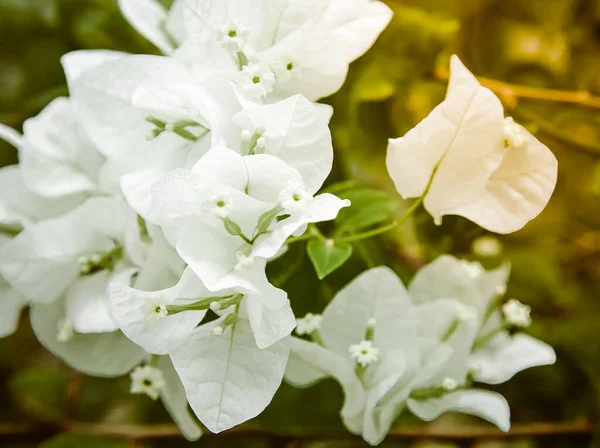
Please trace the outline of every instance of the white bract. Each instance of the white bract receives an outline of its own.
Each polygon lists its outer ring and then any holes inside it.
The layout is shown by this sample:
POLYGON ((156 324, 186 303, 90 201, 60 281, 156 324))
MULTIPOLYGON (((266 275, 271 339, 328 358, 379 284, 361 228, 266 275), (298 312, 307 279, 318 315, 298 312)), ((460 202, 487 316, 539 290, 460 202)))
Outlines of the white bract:
POLYGON ((242 91, 248 92, 250 97, 262 97, 272 92, 280 99, 300 92, 312 101, 331 94, 340 88, 346 76, 349 64, 366 52, 391 19, 392 11, 381 2, 368 0, 293 0, 285 2, 278 0, 177 0, 168 13, 154 0, 121 0, 120 5, 125 16, 136 29, 166 54, 170 54, 180 45, 173 57, 185 60, 198 71, 217 70, 235 79, 237 71, 250 71, 250 77, 245 73, 240 81, 242 91), (245 69, 248 63, 269 69, 245 69), (255 83, 253 79, 258 72, 261 80, 255 83), (265 74, 270 79, 264 84, 265 74))
POLYGON ((292 352, 286 375, 287 380, 294 385, 307 386, 326 376, 331 376, 339 381, 347 396, 341 414, 346 426, 372 444, 380 442, 397 416, 406 409, 426 421, 433 420, 449 410, 476 415, 489 421, 506 431, 510 426, 508 405, 502 396, 494 392, 470 388, 473 382, 496 384, 506 381, 519 371, 534 366, 552 364, 555 359, 554 351, 542 342, 521 334, 510 336, 503 324, 497 290, 507 281, 508 267, 486 272, 479 265, 445 256, 419 270, 407 292, 393 272, 382 268, 374 268, 361 275, 339 293, 325 310, 318 329, 310 325, 313 314, 303 323, 299 334, 311 335, 315 343, 293 338, 291 345, 292 352))
POLYGON ((420 123, 403 137, 390 140, 387 156, 387 167, 398 191, 405 198, 423 198, 424 206, 438 224, 444 215, 461 215, 495 233, 510 233, 518 230, 535 217, 544 209, 554 189, 557 179, 557 162, 552 152, 525 129, 509 118, 505 119, 500 101, 490 90, 482 86, 454 55, 451 60, 450 79, 446 99, 439 105, 420 123))

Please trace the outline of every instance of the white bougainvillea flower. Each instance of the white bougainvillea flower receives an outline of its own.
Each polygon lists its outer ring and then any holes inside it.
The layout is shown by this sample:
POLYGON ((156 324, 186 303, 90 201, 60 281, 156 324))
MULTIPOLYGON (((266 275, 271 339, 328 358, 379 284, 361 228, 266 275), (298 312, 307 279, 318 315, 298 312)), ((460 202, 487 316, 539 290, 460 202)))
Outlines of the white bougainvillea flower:
POLYGON ((175 0, 168 12, 158 0, 119 0, 119 5, 124 16, 135 29, 165 54, 171 54, 185 37, 184 31, 182 10, 183 4, 183 0, 175 0))
POLYGON ((0 271, 7 281, 30 300, 45 303, 52 302, 62 295, 82 274, 87 275, 102 271, 99 267, 114 267, 123 257, 125 235, 128 228, 137 223, 135 213, 124 201, 105 198, 91 198, 78 208, 62 216, 42 221, 27 227, 19 235, 3 246, 0 252, 0 271))
POLYGON ((447 256, 442 256, 419 271, 410 286, 409 291, 414 301, 421 304, 419 308, 424 323, 420 335, 452 347, 453 355, 428 382, 419 384, 419 390, 436 391, 429 398, 414 396, 408 401, 408 408, 423 420, 431 420, 448 411, 463 412, 479 416, 495 424, 503 430, 508 430, 510 412, 505 399, 498 394, 487 391, 470 389, 470 384, 474 381, 491 384, 499 384, 509 379, 518 372, 530 367, 553 364, 555 360, 555 354, 551 347, 542 342, 523 334, 510 335, 506 330, 514 327, 514 323, 505 318, 507 326, 503 326, 500 297, 504 294, 509 270, 507 265, 488 272, 477 269, 480 274, 473 276, 475 264, 447 256), (451 383, 457 386, 446 390, 453 393, 438 393, 451 383))
POLYGON ((196 41, 196 64, 212 66, 223 57, 214 51, 214 42, 219 42, 224 54, 228 52, 231 60, 240 61, 238 52, 244 53, 244 58, 267 65, 280 74, 276 78, 274 94, 281 99, 300 92, 312 101, 331 94, 340 88, 346 76, 349 64, 367 50, 390 21, 392 14, 391 10, 381 2, 366 0, 335 0, 319 1, 293 0, 289 2, 274 0, 246 1, 230 0, 220 1, 184 0, 182 11, 189 40, 196 41), (281 75, 283 67, 287 72, 295 72, 295 76, 281 75))
POLYGON ((57 198, 82 193, 97 192, 99 171, 104 162, 104 158, 88 139, 80 125, 71 101, 66 98, 56 98, 37 116, 24 122, 24 136, 20 138, 14 137, 11 142, 19 149, 20 167, 25 184, 34 193, 44 197, 57 198))
MULTIPOLYGON (((265 105, 254 105, 247 107, 233 118, 241 129, 253 134, 258 130, 262 130, 261 136, 265 141, 261 152, 277 157, 296 170, 301 174, 305 188, 313 194, 318 191, 331 171, 333 160, 333 148, 328 124, 333 110, 328 106, 313 104, 302 96, 297 95, 273 104, 265 105)), ((235 148, 238 142, 226 140, 230 147, 235 148)))
POLYGON ((420 358, 417 336, 418 323, 408 294, 396 275, 387 268, 379 267, 363 273, 337 294, 325 310, 318 332, 323 346, 292 337, 290 362, 286 371, 286 380, 297 386, 307 386, 329 375, 341 383, 346 396, 341 414, 344 422, 350 431, 362 435, 367 442, 374 445, 380 443, 392 423, 402 410, 402 406, 392 400, 395 386, 420 358))
POLYGON ((557 178, 557 162, 552 152, 525 129, 504 116, 501 102, 489 89, 482 87, 474 76, 468 71, 457 57, 452 56, 450 80, 446 99, 420 123, 403 137, 389 141, 387 167, 399 193, 405 198, 424 197, 424 206, 438 223, 444 215, 461 215, 495 233, 510 233, 520 229, 544 209, 555 187, 557 178))
POLYGON ((220 336, 216 336, 215 328, 221 328, 226 316, 196 328, 191 334, 180 341, 180 345, 171 352, 170 357, 185 388, 190 405, 200 420, 210 431, 218 433, 244 422, 260 414, 271 401, 282 380, 289 353, 286 341, 281 341, 263 349, 259 349, 255 342, 250 322, 241 314, 233 324, 226 327, 220 336))
MULTIPOLYGON (((6 337, 14 333, 18 326, 20 316, 23 309, 27 306, 28 302, 25 298, 0 276, 0 338, 6 337)), ((11 238, 0 232, 0 248, 11 238)))
MULTIPOLYGON (((193 272, 188 267, 176 286, 160 291, 144 291, 132 288, 121 283, 112 283, 110 291, 110 302, 112 314, 120 329, 134 342, 150 353, 168 355, 171 342, 181 334, 189 333, 193 329, 201 322, 207 311, 189 311, 168 315, 167 306, 175 304, 186 305, 207 297, 212 297, 217 294, 208 291, 193 272)), ((230 294, 226 291, 221 295, 225 296, 230 294)))
MULTIPOLYGON (((274 257, 280 250, 289 236, 304 232, 308 223, 334 219, 342 207, 348 206, 349 202, 330 194, 324 194, 313 197, 314 191, 305 188, 301 175, 278 158, 265 154, 242 156, 226 148, 212 148, 190 171, 176 170, 155 186, 154 194, 156 207, 155 215, 161 218, 158 223, 165 225, 181 222, 185 224, 179 235, 177 247, 183 258, 194 267, 194 262, 189 258, 196 256, 206 259, 221 254, 219 264, 223 273, 236 272, 236 278, 242 270, 234 268, 244 265, 251 268, 247 263, 238 264, 240 255, 264 259, 274 257), (222 232, 225 222, 217 215, 212 217, 205 211, 214 209, 214 198, 220 197, 221 192, 226 192, 234 206, 226 219, 238 225, 243 236, 229 234, 215 241, 213 235, 203 234, 195 230, 195 224, 180 219, 186 216, 202 216, 205 222, 222 232), (221 247, 212 251, 200 250, 206 244, 221 247), (303 207, 289 207, 297 200, 303 207)), ((214 283, 215 279, 205 278, 202 272, 195 270, 210 290, 215 290, 238 286, 249 288, 247 284, 214 283)), ((222 274, 214 278, 223 278, 222 274)))

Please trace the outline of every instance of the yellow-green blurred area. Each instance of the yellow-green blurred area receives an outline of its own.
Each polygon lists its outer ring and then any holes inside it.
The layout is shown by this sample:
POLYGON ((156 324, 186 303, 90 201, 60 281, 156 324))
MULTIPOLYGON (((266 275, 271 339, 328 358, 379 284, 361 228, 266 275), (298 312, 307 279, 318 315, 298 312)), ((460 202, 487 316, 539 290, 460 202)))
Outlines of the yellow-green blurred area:
MULTIPOLYGON (((362 185, 388 191, 399 203, 398 215, 404 206, 395 193, 385 170, 384 158, 388 138, 402 136, 445 97, 448 56, 455 52, 476 75, 486 78, 503 101, 508 112, 552 149, 559 161, 559 180, 555 195, 542 215, 514 235, 498 237, 503 247, 501 255, 489 257, 473 252, 473 243, 486 232, 463 219, 450 217, 438 228, 423 211, 395 234, 364 243, 345 267, 319 283, 307 257, 300 255, 298 269, 285 283, 297 315, 320 310, 341 286, 367 267, 361 255, 367 254, 373 263, 390 265, 408 281, 417 267, 444 252, 480 261, 490 268, 508 259, 513 269, 507 294, 531 305, 534 322, 531 333, 555 346, 558 357, 556 366, 530 369, 498 388, 510 402, 516 435, 499 437, 486 423, 466 416, 447 415, 426 426, 409 417, 400 419, 382 447, 558 448, 600 446, 597 391, 600 386, 600 99, 600 0, 389 0, 396 17, 371 51, 353 65, 344 89, 326 101, 336 107, 332 127, 337 157, 331 182, 352 178, 362 185), (428 441, 428 432, 447 437, 428 441)), ((162 405, 128 393, 128 379, 80 378, 39 346, 24 315, 18 334, 0 341, 0 447, 89 448, 187 446, 179 438, 102 437, 103 428, 170 423, 162 405), (94 423, 86 437, 59 435, 66 419, 94 423)), ((122 19, 115 0, 0 0, 0 122, 19 128, 56 96, 68 94, 58 58, 68 51, 84 48, 105 48, 140 53, 156 51, 122 19)), ((254 430, 200 439, 196 446, 217 447, 288 447, 317 448, 367 446, 347 434, 338 417, 343 395, 336 382, 326 381, 308 390, 296 390, 284 384, 265 413, 245 426, 254 430)), ((18 158, 14 149, 0 141, 0 164, 14 163, 18 158)), ((294 248, 286 257, 296 263, 294 248)))

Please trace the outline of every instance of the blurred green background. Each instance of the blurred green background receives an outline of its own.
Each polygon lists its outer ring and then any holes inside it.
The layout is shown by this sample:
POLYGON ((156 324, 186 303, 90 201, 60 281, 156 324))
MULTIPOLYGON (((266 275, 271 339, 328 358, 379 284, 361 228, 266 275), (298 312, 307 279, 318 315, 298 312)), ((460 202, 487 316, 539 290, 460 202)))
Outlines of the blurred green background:
MULTIPOLYGON (((271 273, 288 292, 297 315, 321 310, 334 293, 369 264, 389 264, 407 281, 419 266, 445 252, 480 261, 490 268, 509 259, 514 267, 508 293, 533 307, 534 325, 530 332, 555 346, 559 359, 555 366, 528 370, 499 388, 511 404, 515 426, 524 436, 507 438, 477 437, 476 431, 487 431, 490 426, 466 416, 446 416, 426 426, 402 417, 383 447, 558 448, 600 446, 600 431, 596 431, 600 369, 600 104, 575 93, 557 96, 556 90, 585 91, 600 97, 600 0, 414 0, 388 2, 396 12, 393 22, 369 54, 353 65, 345 88, 327 101, 336 108, 332 124, 337 160, 331 182, 354 178, 362 187, 382 190, 376 209, 385 218, 403 210, 386 173, 384 161, 387 138, 403 135, 443 99, 448 56, 457 52, 474 74, 499 81, 493 84, 508 111, 552 149, 559 160, 559 182, 553 199, 542 215, 517 234, 499 238, 503 248, 501 255, 488 258, 472 251, 474 241, 487 233, 463 219, 449 217, 437 228, 423 212, 397 232, 362 244, 345 267, 319 283, 301 245, 296 245, 281 261, 270 267, 271 273), (427 440, 427 431, 452 432, 447 440, 427 440), (539 87, 534 96, 525 86, 539 87)), ((62 423, 69 420, 100 423, 87 433, 130 425, 164 424, 170 422, 161 404, 128 393, 129 379, 111 380, 81 377, 43 350, 36 341, 24 315, 18 334, 0 341, 0 446, 57 448, 172 447, 188 445, 177 438, 108 438, 95 434, 74 437, 59 434, 62 423)), ((68 94, 58 58, 68 51, 84 48, 105 48, 140 53, 156 51, 122 19, 114 0, 0 0, 0 122, 20 129, 25 119, 36 114, 54 97, 68 94)), ((341 405, 341 389, 331 380, 305 391, 283 386, 266 412, 245 427, 253 430, 202 439, 196 446, 217 447, 289 447, 318 448, 367 446, 346 434, 337 415, 341 405)), ((16 150, 0 141, 0 165, 16 163, 16 150)))

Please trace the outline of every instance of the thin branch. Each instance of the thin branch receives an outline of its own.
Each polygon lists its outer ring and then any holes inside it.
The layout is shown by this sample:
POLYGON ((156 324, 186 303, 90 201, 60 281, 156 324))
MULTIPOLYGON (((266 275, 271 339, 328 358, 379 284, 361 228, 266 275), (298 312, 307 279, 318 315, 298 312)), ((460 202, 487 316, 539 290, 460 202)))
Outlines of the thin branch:
MULTIPOLYGON (((478 81, 484 86, 488 88, 503 98, 513 107, 516 105, 516 101, 520 98, 532 99, 574 104, 594 108, 600 108, 600 97, 593 96, 590 92, 584 91, 574 91, 550 89, 513 84, 485 77, 477 77, 478 81)), ((435 78, 442 81, 448 81, 449 77, 449 72, 444 68, 440 67, 436 67, 434 74, 435 78)))
MULTIPOLYGON (((467 428, 448 429, 431 427, 408 429, 392 429, 387 436, 387 440, 400 439, 418 439, 423 438, 441 440, 507 439, 526 437, 535 437, 569 435, 589 435, 593 430, 593 425, 585 421, 550 423, 544 422, 514 425, 509 432, 505 433, 495 428, 486 426, 467 428)), ((16 424, 0 424, 0 437, 9 437, 50 435, 64 431, 74 434, 131 440, 142 440, 166 438, 177 438, 181 437, 179 429, 174 424, 142 425, 120 425, 89 423, 72 423, 59 427, 51 428, 47 426, 43 426, 16 424)), ((334 434, 305 434, 281 433, 259 428, 240 426, 219 435, 212 434, 207 432, 204 437, 261 437, 278 438, 291 440, 359 440, 357 436, 334 434)))

